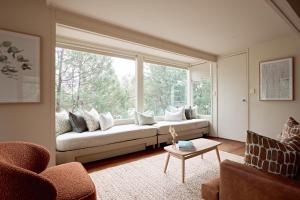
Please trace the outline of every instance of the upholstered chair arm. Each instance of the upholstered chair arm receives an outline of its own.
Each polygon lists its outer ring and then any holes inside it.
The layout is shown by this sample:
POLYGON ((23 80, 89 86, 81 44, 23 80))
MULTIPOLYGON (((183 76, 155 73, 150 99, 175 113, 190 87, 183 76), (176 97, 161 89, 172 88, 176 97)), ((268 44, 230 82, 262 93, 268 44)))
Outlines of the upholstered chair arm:
POLYGON ((290 179, 277 175, 266 173, 249 166, 231 161, 226 160, 221 163, 220 176, 220 192, 219 190, 220 199, 225 200, 239 199, 248 200, 277 200, 281 199, 290 200, 298 200, 300 196, 300 192, 299 181, 294 180, 290 179))
POLYGON ((11 199, 34 200, 55 200, 57 195, 56 189, 52 183, 47 179, 35 173, 18 167, 12 166, 6 163, 0 161, 0 199, 11 199))
POLYGON ((0 155, 2 159, 11 164, 34 172, 39 173, 46 169, 47 166, 49 161, 50 157, 48 150, 47 150, 41 146, 35 144, 24 142, 1 142, 0 145, 0 155))

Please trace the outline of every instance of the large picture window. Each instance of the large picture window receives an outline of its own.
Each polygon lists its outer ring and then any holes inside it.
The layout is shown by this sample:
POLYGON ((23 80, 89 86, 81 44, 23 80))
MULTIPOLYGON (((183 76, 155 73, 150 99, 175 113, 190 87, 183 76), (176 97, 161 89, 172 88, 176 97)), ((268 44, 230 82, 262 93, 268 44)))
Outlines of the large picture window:
POLYGON ((114 57, 79 51, 62 48, 56 48, 56 109, 65 109, 71 111, 75 111, 81 108, 87 109, 94 108, 101 112, 111 112, 115 119, 123 119, 131 117, 132 114, 135 109, 135 103, 136 99, 135 94, 135 60, 126 59, 114 57))
POLYGON ((187 70, 178 68, 155 64, 149 63, 144 63, 144 110, 149 110, 153 111, 156 116, 163 116, 165 111, 169 106, 178 107, 185 106, 187 103, 187 70))
POLYGON ((197 81, 193 81, 192 85, 193 91, 193 105, 196 105, 198 109, 198 113, 202 115, 211 115, 211 88, 212 88, 210 79, 204 79, 197 81))

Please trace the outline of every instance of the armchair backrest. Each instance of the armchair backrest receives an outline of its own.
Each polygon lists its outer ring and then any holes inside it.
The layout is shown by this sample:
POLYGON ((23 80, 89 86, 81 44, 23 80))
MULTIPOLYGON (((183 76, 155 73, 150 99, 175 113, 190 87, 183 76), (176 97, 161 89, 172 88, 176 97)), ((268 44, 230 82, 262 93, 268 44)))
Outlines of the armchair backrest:
POLYGON ((41 147, 33 144, 21 142, 9 142, 5 143, 0 143, 0 199, 39 199, 52 200, 56 199, 57 193, 55 186, 47 179, 39 174, 41 172, 46 168, 49 160, 49 155, 48 151, 41 147))
POLYGON ((47 166, 50 158, 49 153, 46 149, 41 146, 35 144, 24 142, 0 142, 0 155, 5 162, 34 172, 39 173, 46 169, 47 166))

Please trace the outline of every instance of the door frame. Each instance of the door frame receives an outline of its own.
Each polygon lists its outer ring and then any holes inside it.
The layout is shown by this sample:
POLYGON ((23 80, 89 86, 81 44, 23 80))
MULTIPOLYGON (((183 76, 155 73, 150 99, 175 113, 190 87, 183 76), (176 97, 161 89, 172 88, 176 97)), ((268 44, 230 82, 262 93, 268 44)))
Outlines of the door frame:
POLYGON ((217 137, 221 137, 219 135, 219 82, 220 84, 219 79, 220 76, 219 71, 219 62, 224 59, 244 54, 246 55, 246 82, 247 94, 245 98, 246 98, 247 103, 247 107, 246 112, 247 112, 246 116, 247 116, 246 124, 247 130, 249 130, 250 124, 250 104, 249 99, 250 101, 250 95, 249 90, 250 92, 249 83, 249 48, 245 49, 245 50, 229 54, 221 56, 219 56, 216 64, 217 72, 217 86, 216 84, 217 90, 217 100, 216 104, 218 105, 215 105, 217 109, 217 120, 216 125, 217 125, 216 129, 217 133, 217 137))

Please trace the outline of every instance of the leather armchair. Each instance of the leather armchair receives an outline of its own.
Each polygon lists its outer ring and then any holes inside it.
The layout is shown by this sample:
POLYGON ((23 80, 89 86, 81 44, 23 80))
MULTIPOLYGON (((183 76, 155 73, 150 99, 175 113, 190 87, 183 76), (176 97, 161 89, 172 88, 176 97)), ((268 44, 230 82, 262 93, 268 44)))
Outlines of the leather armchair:
POLYGON ((226 160, 221 163, 220 170, 220 178, 211 181, 202 185, 202 198, 206 200, 214 200, 218 199, 223 200, 283 200, 281 199, 290 200, 298 200, 300 197, 300 181, 290 179, 277 175, 270 174, 242 164, 227 160, 226 160))

